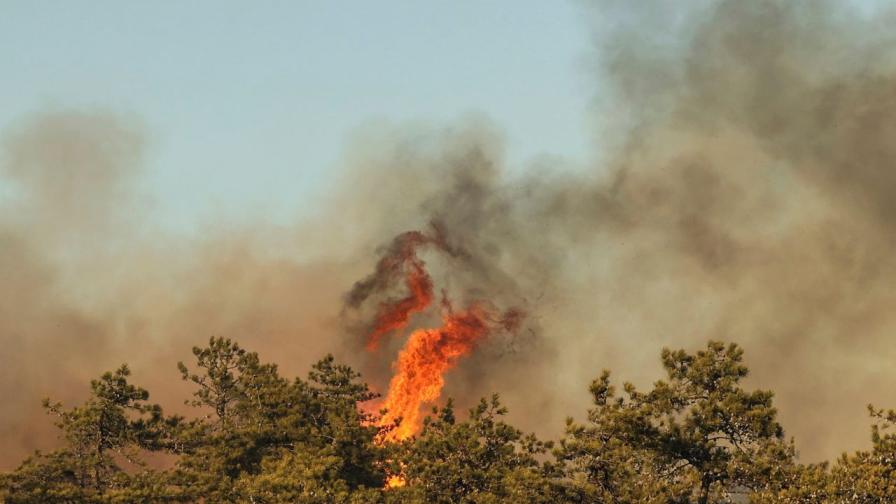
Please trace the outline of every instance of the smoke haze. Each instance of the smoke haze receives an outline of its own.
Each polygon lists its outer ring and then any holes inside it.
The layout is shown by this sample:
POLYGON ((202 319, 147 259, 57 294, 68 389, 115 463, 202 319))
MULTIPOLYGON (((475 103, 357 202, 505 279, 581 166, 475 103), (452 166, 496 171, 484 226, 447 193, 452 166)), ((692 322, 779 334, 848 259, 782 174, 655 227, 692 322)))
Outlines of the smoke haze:
MULTIPOLYGON (((175 411, 188 392, 178 381, 175 363, 212 335, 231 337, 295 375, 328 351, 357 366, 381 392, 402 339, 390 336, 376 354, 366 353, 356 318, 365 305, 346 307, 346 293, 375 270, 380 254, 400 233, 437 226, 448 246, 464 254, 422 253, 437 292, 443 288, 462 304, 482 299, 528 313, 517 332, 491 338, 447 375, 446 393, 466 404, 490 392, 501 392, 516 425, 556 437, 566 415, 581 415, 588 406, 587 384, 605 367, 642 386, 658 378, 661 347, 700 347, 708 338, 734 341, 745 347, 752 385, 774 389, 782 422, 807 461, 828 458, 866 444, 865 404, 895 405, 888 392, 896 379, 891 333, 896 329, 893 244, 896 237, 896 42, 890 34, 895 13, 858 10, 839 2, 701 2, 673 10, 667 2, 606 1, 582 7, 598 35, 592 58, 600 80, 594 99, 596 159, 583 167, 543 158, 522 169, 505 166, 500 128, 474 116, 451 126, 374 124, 359 130, 351 140, 332 191, 313 217, 284 228, 267 222, 210 223, 201 235, 185 239, 153 227, 152 203, 140 194, 140 173, 147 135, 137 119, 106 112, 60 111, 27 117, 4 135, 0 174, 12 187, 0 215, 0 328, 3 410, 0 419, 1 463, 9 468, 34 448, 52 447, 53 429, 38 407, 43 396, 72 401, 84 396, 89 378, 126 361, 155 400, 175 411)), ((409 329, 438 325, 438 310, 413 316, 409 329)), ((377 293, 367 303, 399 294, 377 293)))

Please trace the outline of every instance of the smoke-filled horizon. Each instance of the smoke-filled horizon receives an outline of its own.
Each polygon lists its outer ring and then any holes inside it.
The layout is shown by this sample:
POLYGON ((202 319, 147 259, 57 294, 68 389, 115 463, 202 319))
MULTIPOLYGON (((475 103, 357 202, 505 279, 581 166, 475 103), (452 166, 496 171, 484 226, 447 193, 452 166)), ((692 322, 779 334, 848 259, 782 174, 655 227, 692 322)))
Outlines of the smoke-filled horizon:
MULTIPOLYGON (((3 413, 0 417, 1 464, 9 468, 33 449, 53 446, 51 422, 39 409, 42 396, 69 401, 85 396, 88 379, 125 361, 157 402, 182 413, 186 390, 174 366, 211 335, 230 337, 295 375, 329 351, 360 369, 376 389, 384 392, 402 337, 389 336, 375 354, 364 350, 370 310, 403 294, 401 283, 352 301, 351 288, 377 275, 376 264, 397 235, 434 225, 452 255, 421 250, 435 289, 464 304, 485 299, 502 309, 519 308, 527 317, 513 334, 492 334, 446 375, 445 394, 466 404, 493 392, 501 393, 516 425, 555 438, 567 415, 581 416, 588 407, 587 385, 605 367, 619 379, 643 384, 659 378, 661 347, 701 347, 708 338, 732 341, 744 346, 753 386, 773 389, 783 425, 807 461, 829 458, 867 444, 866 403, 896 407, 888 392, 896 378, 890 335, 894 329, 891 246, 896 228, 896 148, 892 138, 896 124, 896 46, 886 30, 895 13, 866 14, 834 2, 728 1, 674 9, 661 2, 599 2, 582 8, 602 36, 592 55, 601 80, 594 98, 595 141, 603 149, 597 159, 571 170, 562 160, 540 159, 524 170, 506 165, 501 126, 476 118, 441 127, 415 125, 362 129, 347 146, 336 182, 312 217, 286 227, 265 222, 217 222, 195 237, 171 235, 155 227, 139 181, 148 132, 132 118, 111 112, 59 111, 27 117, 4 135, 1 176, 13 186, 0 215, 0 323, 3 413)), ((438 326, 438 306, 413 314, 407 329, 438 326)))

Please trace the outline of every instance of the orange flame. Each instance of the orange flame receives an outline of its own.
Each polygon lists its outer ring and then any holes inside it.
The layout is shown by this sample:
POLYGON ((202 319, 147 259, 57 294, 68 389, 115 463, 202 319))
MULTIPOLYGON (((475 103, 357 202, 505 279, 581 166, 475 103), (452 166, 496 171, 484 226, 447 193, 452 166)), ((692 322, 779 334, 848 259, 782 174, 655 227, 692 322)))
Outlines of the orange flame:
POLYGON ((433 296, 433 287, 431 279, 425 269, 423 261, 414 256, 408 259, 410 271, 407 276, 405 282, 409 292, 408 296, 393 303, 381 305, 374 330, 370 334, 367 344, 368 351, 377 348, 380 340, 385 334, 404 327, 412 314, 423 310, 431 303, 433 296))
POLYGON ((386 488, 396 488, 405 486, 406 480, 400 475, 392 475, 387 478, 386 483, 386 488))
MULTIPOLYGON (((422 329, 412 332, 393 366, 396 373, 391 380, 383 406, 387 410, 380 422, 380 426, 390 426, 401 420, 398 426, 385 434, 381 442, 394 442, 409 438, 419 430, 422 424, 421 409, 424 404, 433 403, 439 398, 444 385, 444 373, 456 365, 458 359, 471 352, 477 343, 494 329, 515 330, 524 313, 511 308, 498 319, 488 303, 474 303, 464 311, 454 312, 447 298, 443 298, 444 315, 442 327, 435 329, 422 329)), ((428 308, 433 302, 433 282, 424 262, 418 255, 419 248, 430 246, 452 257, 466 257, 466 252, 449 245, 440 226, 433 222, 430 235, 414 230, 397 235, 377 264, 375 271, 365 279, 355 284, 347 299, 349 306, 357 307, 375 293, 385 292, 397 282, 402 281, 407 289, 407 296, 380 302, 371 330, 367 335, 366 348, 371 351, 376 350, 381 339, 388 333, 402 329, 408 324, 411 316, 428 308)), ((401 486, 404 480, 399 476, 390 477, 388 487, 401 486)))
POLYGON ((433 296, 433 286, 431 278, 425 268, 425 263, 417 256, 417 249, 428 244, 441 244, 440 240, 432 238, 416 230, 397 235, 388 254, 381 258, 377 265, 375 273, 368 279, 355 287, 362 297, 369 295, 372 288, 379 287, 381 282, 387 282, 403 274, 405 284, 409 292, 406 297, 381 303, 378 310, 374 327, 368 336, 366 346, 368 350, 376 350, 383 335, 402 328, 407 324, 411 315, 424 309, 431 304, 433 296))
POLYGON ((420 329, 411 334, 395 365, 396 373, 391 381, 384 405, 387 411, 382 420, 382 425, 390 425, 400 418, 402 422, 393 430, 388 432, 386 439, 390 441, 398 441, 408 438, 419 430, 421 423, 421 406, 425 403, 432 403, 439 397, 444 384, 444 373, 455 365, 458 358, 469 353, 479 339, 486 335, 489 330, 485 312, 476 306, 463 312, 446 314, 443 327, 436 329, 420 329))

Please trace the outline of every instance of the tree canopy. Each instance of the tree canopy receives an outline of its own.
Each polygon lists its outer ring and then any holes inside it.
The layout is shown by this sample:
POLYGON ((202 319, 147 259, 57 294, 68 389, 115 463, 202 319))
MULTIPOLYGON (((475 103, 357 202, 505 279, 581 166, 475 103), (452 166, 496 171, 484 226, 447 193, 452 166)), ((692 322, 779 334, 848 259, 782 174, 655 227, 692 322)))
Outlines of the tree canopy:
POLYGON ((417 435, 398 443, 385 440, 392 425, 383 425, 370 406, 378 398, 357 372, 326 355, 303 378, 285 379, 274 364, 261 362, 258 355, 225 338, 211 338, 206 346, 194 348, 192 364, 177 363, 181 378, 193 386, 193 396, 185 401, 197 412, 187 416, 167 415, 146 390, 132 383, 127 365, 106 373, 90 383, 90 396, 83 404, 71 407, 45 399, 44 406, 59 427, 61 447, 49 453, 36 452, 13 471, 0 476, 0 498, 7 503, 152 503, 161 502, 284 503, 664 503, 896 503, 896 411, 870 407, 872 449, 845 455, 830 463, 801 464, 777 417, 772 391, 745 389, 741 381, 749 374, 740 346, 713 341, 697 352, 663 349, 661 359, 666 376, 644 391, 627 382, 618 391, 605 370, 591 384, 592 403, 583 421, 568 420, 564 436, 555 442, 541 440, 509 424, 498 394, 482 400, 461 419, 450 400, 432 412, 417 435), (161 469, 145 462, 154 454, 165 454, 171 462, 161 469))

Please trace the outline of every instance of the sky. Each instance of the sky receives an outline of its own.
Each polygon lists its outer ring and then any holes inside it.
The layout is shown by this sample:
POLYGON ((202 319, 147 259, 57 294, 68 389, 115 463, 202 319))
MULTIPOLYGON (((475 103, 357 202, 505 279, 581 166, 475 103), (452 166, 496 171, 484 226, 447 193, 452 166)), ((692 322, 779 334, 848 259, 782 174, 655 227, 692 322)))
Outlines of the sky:
POLYGON ((326 188, 352 133, 367 124, 425 121, 444 125, 470 114, 483 114, 503 130, 510 165, 520 166, 542 155, 558 155, 575 161, 588 155, 587 110, 591 93, 586 60, 590 33, 574 2, 506 1, 451 1, 429 2, 268 1, 251 3, 228 1, 111 1, 70 2, 0 0, 0 136, 12 130, 31 114, 62 110, 101 110, 129 116, 139 123, 147 140, 143 183, 157 223, 174 230, 190 230, 211 217, 248 215, 286 221, 309 211, 326 188))

